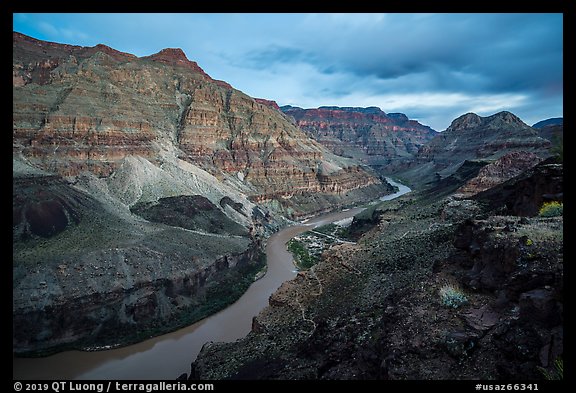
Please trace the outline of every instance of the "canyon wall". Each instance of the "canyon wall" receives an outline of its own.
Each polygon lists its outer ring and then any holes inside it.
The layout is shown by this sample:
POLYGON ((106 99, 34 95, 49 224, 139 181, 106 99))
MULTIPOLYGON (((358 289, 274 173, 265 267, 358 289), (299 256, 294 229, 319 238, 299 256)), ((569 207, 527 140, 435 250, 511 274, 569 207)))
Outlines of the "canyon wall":
POLYGON ((214 80, 179 49, 165 49, 153 55, 140 58, 100 45, 89 48, 43 42, 14 32, 13 79, 13 124, 14 154, 21 154, 34 165, 64 176, 75 176, 86 170, 102 177, 110 176, 126 156, 140 156, 159 166, 164 160, 159 153, 167 151, 183 160, 199 166, 222 180, 229 179, 241 191, 255 200, 321 192, 344 194, 347 190, 381 184, 380 180, 363 171, 356 162, 329 153, 288 120, 276 107, 266 100, 252 98, 221 81, 214 80), (363 176, 349 176, 360 172, 363 176))
POLYGON ((462 164, 467 161, 482 161, 491 162, 511 152, 525 152, 534 154, 541 158, 545 158, 551 155, 550 149, 551 145, 549 141, 538 136, 537 132, 512 113, 503 111, 486 117, 482 117, 473 113, 468 113, 456 118, 446 130, 438 134, 431 140, 420 148, 418 152, 410 162, 404 162, 391 169, 400 176, 410 180, 415 183, 429 183, 443 179, 455 173, 462 164))
POLYGON ((429 127, 425 126, 401 113, 385 113, 380 108, 374 107, 363 108, 357 107, 323 107, 312 109, 306 109, 290 106, 280 107, 285 113, 293 118, 295 123, 309 134, 314 139, 336 154, 349 157, 353 157, 371 165, 385 165, 394 160, 413 157, 418 151, 421 146, 433 138, 438 133, 429 127))

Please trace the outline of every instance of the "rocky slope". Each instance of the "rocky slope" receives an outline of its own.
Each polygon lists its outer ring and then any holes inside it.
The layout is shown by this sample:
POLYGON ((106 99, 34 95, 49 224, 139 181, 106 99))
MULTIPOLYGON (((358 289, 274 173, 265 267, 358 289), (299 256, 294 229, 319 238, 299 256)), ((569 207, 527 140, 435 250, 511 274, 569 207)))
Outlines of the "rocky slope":
POLYGON ((563 118, 552 118, 543 120, 536 123, 532 126, 538 133, 539 137, 549 140, 552 144, 552 149, 553 153, 558 154, 562 157, 563 151, 563 118))
POLYGON ((537 129, 539 136, 552 142, 553 146, 559 144, 557 143, 563 144, 563 124, 559 125, 550 125, 537 129))
POLYGON ((454 120, 446 130, 438 134, 434 138, 421 148, 416 156, 409 164, 393 168, 399 175, 418 183, 428 182, 446 177, 455 172, 462 163, 467 160, 485 160, 492 161, 510 152, 519 151, 531 152, 543 158, 550 156, 550 142, 538 136, 537 132, 512 113, 505 111, 486 117, 482 117, 470 112, 454 120))
POLYGON ((480 201, 503 214, 529 217, 537 215, 541 206, 546 202, 563 200, 563 163, 557 163, 555 158, 552 157, 525 171, 513 178, 496 186, 472 196, 472 199, 480 201))
POLYGON ((246 338, 235 343, 206 345, 192 366, 190 379, 422 379, 533 380, 544 379, 546 371, 552 373, 563 355, 563 217, 522 217, 505 209, 512 201, 527 208, 538 203, 547 189, 561 187, 562 166, 549 161, 539 164, 524 175, 507 181, 501 187, 507 193, 497 192, 489 196, 490 204, 468 200, 456 200, 450 196, 432 200, 425 194, 412 194, 378 206, 377 223, 355 245, 343 244, 335 246, 324 254, 321 262, 284 285, 270 298, 269 306, 254 319, 252 331, 246 338), (524 192, 527 182, 544 185, 524 192))
POLYGON ((481 168, 478 174, 457 190, 458 197, 469 197, 494 187, 516 176, 537 165, 543 159, 532 153, 519 151, 509 153, 499 158, 493 162, 481 168))
MULTIPOLYGON (((80 178, 76 186, 55 175, 46 174, 15 160, 13 183, 13 348, 15 353, 35 353, 67 348, 89 348, 118 345, 145 338, 163 331, 171 330, 209 314, 239 296, 263 265, 259 243, 241 224, 228 225, 230 220, 203 196, 180 198, 180 210, 187 212, 169 226, 147 221, 131 213, 126 205, 111 202, 110 194, 96 194, 97 185, 106 190, 106 184, 93 177, 80 178), (226 225, 226 230, 235 230, 235 235, 221 235, 221 225, 226 225), (211 220, 206 223, 205 214, 210 214, 211 220), (228 293, 222 293, 222 287, 227 288, 228 293), (92 181, 92 187, 84 187, 92 181)), ((252 213, 242 208, 242 214, 252 213)))
POLYGON ((314 109, 306 109, 290 106, 282 106, 282 111, 293 118, 296 124, 304 130, 317 141, 336 154, 359 159, 371 165, 384 165, 398 158, 408 158, 414 156, 420 147, 433 138, 436 132, 429 127, 423 125, 401 113, 386 113, 376 107, 361 108, 351 107, 322 107, 314 109))
POLYGON ((13 349, 17 353, 47 351, 69 347, 96 347, 128 342, 182 326, 219 309, 240 295, 264 263, 260 257, 261 239, 277 229, 280 215, 297 216, 374 198, 388 192, 389 187, 351 160, 333 155, 298 129, 271 102, 253 99, 224 82, 213 79, 179 49, 165 49, 156 54, 141 58, 101 45, 89 48, 41 41, 14 32, 13 39, 13 349))

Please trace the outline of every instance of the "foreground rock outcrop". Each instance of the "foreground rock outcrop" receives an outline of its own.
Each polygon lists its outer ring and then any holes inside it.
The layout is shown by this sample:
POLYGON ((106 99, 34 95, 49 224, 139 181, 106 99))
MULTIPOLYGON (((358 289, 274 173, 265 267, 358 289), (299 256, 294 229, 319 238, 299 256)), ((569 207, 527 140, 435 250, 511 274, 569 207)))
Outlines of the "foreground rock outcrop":
POLYGON ((533 153, 523 152, 513 152, 509 153, 480 169, 476 177, 470 180, 464 185, 456 191, 460 196, 467 197, 471 196, 494 187, 516 176, 537 165, 542 159, 533 153))
POLYGON ((248 286, 264 264, 259 241, 238 224, 234 227, 228 225, 226 229, 239 231, 234 235, 219 235, 221 226, 231 221, 202 196, 179 200, 180 207, 186 207, 187 215, 179 217, 180 221, 169 226, 146 221, 132 214, 125 205, 108 203, 54 175, 48 175, 32 170, 15 172, 13 183, 13 351, 20 354, 46 352, 68 348, 84 348, 89 349, 111 347, 136 341, 188 324, 216 311, 237 298, 248 286), (184 229, 193 225, 196 231, 184 229), (211 219, 206 223, 207 213, 211 219))
MULTIPOLYGON (((323 255, 322 261, 290 282, 285 283, 270 299, 270 305, 255 318, 252 331, 246 338, 235 343, 216 343, 205 346, 192 366, 190 379, 422 379, 537 380, 555 374, 555 364, 563 359, 563 217, 520 217, 511 212, 502 215, 512 195, 525 210, 542 197, 540 188, 529 196, 521 194, 526 184, 521 180, 550 170, 549 163, 543 163, 528 171, 526 175, 505 181, 507 193, 492 196, 490 205, 481 201, 456 199, 451 196, 432 199, 425 193, 405 196, 377 207, 369 215, 377 219, 356 245, 346 244, 335 246, 323 255)), ((556 180, 548 176, 550 184, 550 188, 557 186, 556 180)), ((555 166, 558 175, 562 167, 555 166)))

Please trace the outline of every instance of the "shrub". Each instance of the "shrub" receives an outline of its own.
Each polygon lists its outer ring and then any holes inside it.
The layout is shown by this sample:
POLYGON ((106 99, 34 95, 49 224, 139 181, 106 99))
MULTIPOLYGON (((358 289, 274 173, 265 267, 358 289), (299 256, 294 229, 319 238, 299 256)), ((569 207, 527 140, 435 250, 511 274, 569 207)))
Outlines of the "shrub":
POLYGON ((468 303, 468 300, 464 293, 457 286, 450 284, 445 284, 439 291, 442 303, 444 305, 451 308, 457 308, 463 305, 468 303))
POLYGON ((553 202, 545 202, 542 206, 539 211, 539 216, 542 217, 551 217, 562 216, 563 214, 563 203, 555 201, 551 201, 553 202))
POLYGON ((300 269, 306 270, 310 268, 318 262, 317 258, 310 255, 304 243, 294 239, 291 239, 287 244, 287 249, 292 253, 295 258, 296 266, 300 269))
POLYGON ((551 370, 546 370, 546 369, 542 367, 538 367, 538 368, 543 375, 546 380, 563 380, 563 359, 559 358, 558 357, 555 361, 553 366, 551 370))

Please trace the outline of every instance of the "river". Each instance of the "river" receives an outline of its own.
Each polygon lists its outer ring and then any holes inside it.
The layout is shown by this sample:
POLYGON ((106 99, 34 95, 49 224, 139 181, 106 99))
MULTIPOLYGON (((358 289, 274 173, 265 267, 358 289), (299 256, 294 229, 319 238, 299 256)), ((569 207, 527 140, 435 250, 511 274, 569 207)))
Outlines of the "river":
MULTIPOLYGON (((282 283, 295 277, 297 273, 292 261, 292 256, 286 249, 286 242, 295 236, 313 228, 351 217, 364 209, 360 207, 319 216, 281 230, 268 239, 266 249, 268 269, 264 277, 253 283, 240 299, 228 307, 217 313, 185 328, 132 345, 116 349, 94 352, 68 351, 42 358, 13 358, 13 379, 162 379, 173 380, 179 375, 190 370, 190 365, 206 342, 230 342, 246 336, 250 331, 253 317, 259 313, 268 303, 268 298, 282 283)), ((391 200, 412 190, 388 178, 389 182, 399 188, 398 192, 382 197, 381 200, 391 200)))

